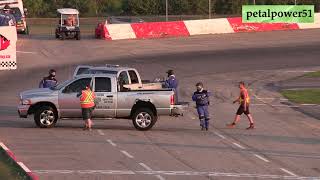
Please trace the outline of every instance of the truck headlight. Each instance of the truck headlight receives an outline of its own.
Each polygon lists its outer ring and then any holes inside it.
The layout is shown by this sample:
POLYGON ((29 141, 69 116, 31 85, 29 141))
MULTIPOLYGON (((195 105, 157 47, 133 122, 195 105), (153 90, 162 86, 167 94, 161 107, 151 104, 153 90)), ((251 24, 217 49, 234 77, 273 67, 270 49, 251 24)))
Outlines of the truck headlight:
POLYGON ((23 99, 25 100, 21 100, 21 104, 24 105, 31 105, 31 100, 27 99, 23 99))

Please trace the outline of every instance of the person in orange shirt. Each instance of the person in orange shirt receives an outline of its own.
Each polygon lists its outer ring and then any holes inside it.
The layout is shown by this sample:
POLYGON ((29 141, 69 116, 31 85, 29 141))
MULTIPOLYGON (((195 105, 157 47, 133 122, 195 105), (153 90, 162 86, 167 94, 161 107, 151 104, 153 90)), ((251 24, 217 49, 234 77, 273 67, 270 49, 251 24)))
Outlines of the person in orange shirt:
POLYGON ((231 128, 235 127, 237 122, 240 120, 240 116, 244 113, 247 117, 250 123, 250 125, 247 129, 246 127, 247 130, 252 129, 254 129, 254 122, 249 110, 250 98, 244 82, 240 82, 239 85, 240 90, 240 94, 238 98, 234 101, 232 102, 234 103, 239 102, 240 105, 238 109, 234 120, 233 123, 229 124, 226 125, 231 128))
POLYGON ((80 97, 80 102, 82 111, 82 115, 83 119, 85 122, 85 126, 84 130, 91 130, 92 126, 92 121, 91 119, 93 110, 94 110, 95 105, 94 101, 95 97, 95 94, 91 89, 89 85, 88 84, 84 90, 82 90, 80 97))

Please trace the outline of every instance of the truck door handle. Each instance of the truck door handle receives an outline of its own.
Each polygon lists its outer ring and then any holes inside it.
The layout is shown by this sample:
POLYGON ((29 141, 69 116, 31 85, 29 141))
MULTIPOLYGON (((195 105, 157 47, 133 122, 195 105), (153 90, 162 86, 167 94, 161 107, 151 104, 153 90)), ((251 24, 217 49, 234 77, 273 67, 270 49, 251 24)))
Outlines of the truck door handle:
POLYGON ((113 95, 109 95, 106 97, 113 97, 113 95))

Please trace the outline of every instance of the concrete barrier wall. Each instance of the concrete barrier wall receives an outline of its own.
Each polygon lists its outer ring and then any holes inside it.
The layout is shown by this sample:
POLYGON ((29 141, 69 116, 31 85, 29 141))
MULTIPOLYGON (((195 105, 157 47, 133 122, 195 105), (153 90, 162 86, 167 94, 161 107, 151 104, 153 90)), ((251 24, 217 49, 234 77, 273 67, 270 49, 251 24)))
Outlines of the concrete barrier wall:
POLYGON ((184 21, 185 24, 188 30, 190 35, 197 35, 210 34, 229 33, 233 33, 234 31, 230 25, 227 19, 223 18, 219 19, 215 19, 203 20, 194 20, 184 21))
POLYGON ((283 23, 242 23, 242 19, 241 17, 237 17, 235 18, 227 18, 231 26, 235 32, 259 32, 266 31, 285 30, 294 30, 299 29, 299 28, 298 24, 294 23, 293 24, 283 23))
POLYGON ((315 16, 315 20, 314 18, 315 22, 313 23, 300 23, 298 24, 300 29, 307 29, 320 28, 320 13, 316 13, 315 16))
POLYGON ((15 69, 17 68, 16 57, 16 50, 17 34, 16 27, 14 26, 3 26, 1 27, 0 28, 0 70, 8 70, 15 69))
POLYGON ((106 27, 111 39, 113 40, 128 39, 135 39, 136 37, 136 36, 130 24, 113 24, 109 25, 106 25, 106 27))
POLYGON ((161 22, 141 23, 137 23, 131 24, 131 26, 135 34, 138 39, 160 38, 165 37, 173 37, 190 36, 189 32, 185 25, 186 24, 182 21, 175 21, 171 22, 161 22))
POLYGON ((242 23, 241 17, 231 18, 210 19, 204 20, 174 21, 175 22, 157 22, 145 23, 123 24, 115 24, 105 25, 103 39, 109 40, 128 39, 147 39, 151 38, 174 37, 184 37, 192 35, 215 34, 229 33, 250 32, 272 31, 279 30, 295 30, 299 29, 320 28, 320 13, 315 13, 315 23, 271 23, 242 23))

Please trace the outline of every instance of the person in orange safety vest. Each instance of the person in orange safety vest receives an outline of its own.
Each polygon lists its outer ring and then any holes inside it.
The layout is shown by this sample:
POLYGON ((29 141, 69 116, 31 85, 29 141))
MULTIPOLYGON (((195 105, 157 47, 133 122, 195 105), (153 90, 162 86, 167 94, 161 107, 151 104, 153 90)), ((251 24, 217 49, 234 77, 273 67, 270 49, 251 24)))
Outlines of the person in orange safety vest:
POLYGON ((95 94, 91 89, 89 85, 87 85, 85 89, 81 91, 80 102, 82 111, 82 115, 83 119, 85 122, 85 126, 84 130, 91 130, 92 125, 92 121, 91 119, 93 110, 94 110, 95 105, 94 101, 95 97, 95 94))
POLYGON ((234 122, 230 124, 226 125, 231 128, 235 127, 236 123, 240 120, 240 116, 244 113, 247 117, 250 123, 250 126, 246 129, 254 129, 254 122, 249 110, 250 98, 244 82, 240 82, 239 85, 240 90, 240 94, 238 98, 234 101, 232 102, 234 103, 239 102, 240 105, 237 111, 234 122))

